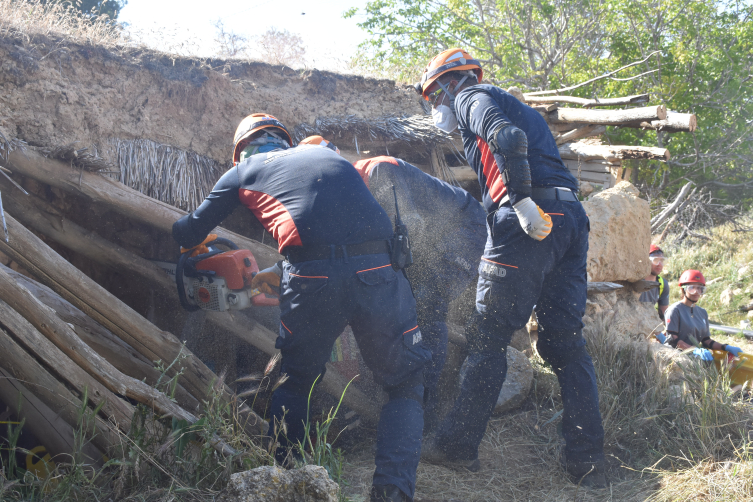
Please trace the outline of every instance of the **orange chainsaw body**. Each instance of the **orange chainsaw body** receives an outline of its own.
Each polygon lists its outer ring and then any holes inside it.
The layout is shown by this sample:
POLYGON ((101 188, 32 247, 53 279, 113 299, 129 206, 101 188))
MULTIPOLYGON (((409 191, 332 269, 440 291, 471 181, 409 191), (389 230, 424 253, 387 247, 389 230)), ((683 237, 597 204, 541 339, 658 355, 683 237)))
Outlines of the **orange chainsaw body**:
POLYGON ((259 268, 251 251, 244 249, 240 249, 222 253, 203 260, 196 265, 196 270, 213 271, 216 275, 225 279, 228 288, 234 290, 239 290, 251 284, 252 277, 259 272, 259 268))

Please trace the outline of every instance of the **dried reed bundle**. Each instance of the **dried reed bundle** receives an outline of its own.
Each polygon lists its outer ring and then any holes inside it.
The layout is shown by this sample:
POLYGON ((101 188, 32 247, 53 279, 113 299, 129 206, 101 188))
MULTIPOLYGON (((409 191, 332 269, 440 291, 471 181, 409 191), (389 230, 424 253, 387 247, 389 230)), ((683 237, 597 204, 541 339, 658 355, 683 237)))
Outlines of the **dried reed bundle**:
POLYGON ((229 166, 223 165, 216 161, 193 152, 158 143, 150 140, 117 140, 110 140, 116 152, 116 162, 120 169, 121 181, 126 185, 154 198, 185 210, 192 211, 203 201, 219 178, 229 166))

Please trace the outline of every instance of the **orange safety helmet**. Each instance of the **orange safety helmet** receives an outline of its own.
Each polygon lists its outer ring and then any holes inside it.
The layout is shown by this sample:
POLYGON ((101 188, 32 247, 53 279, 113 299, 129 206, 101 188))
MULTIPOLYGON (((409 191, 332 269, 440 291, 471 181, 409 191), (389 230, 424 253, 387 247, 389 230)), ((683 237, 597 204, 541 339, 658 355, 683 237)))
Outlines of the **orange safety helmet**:
POLYGON ((452 71, 473 70, 477 77, 479 84, 483 77, 483 71, 478 60, 472 58, 470 54, 464 50, 459 48, 452 48, 442 52, 431 60, 424 71, 420 81, 414 85, 416 92, 421 95, 428 101, 427 91, 432 85, 438 77, 445 73, 452 71))
POLYGON ((652 244, 650 247, 649 253, 650 255, 656 253, 662 253, 663 255, 663 251, 659 246, 652 244))
POLYGON ((233 162, 236 163, 240 161, 240 154, 246 146, 250 137, 255 133, 267 128, 272 128, 284 133, 282 139, 287 140, 290 146, 293 144, 292 138, 289 132, 281 122, 273 116, 265 113, 255 113, 244 118, 238 126, 234 136, 233 162))
POLYGON ((681 275, 678 284, 681 288, 684 285, 691 283, 699 283, 705 286, 706 282, 705 278, 701 272, 693 269, 689 269, 684 271, 681 275))
POLYGON ((328 141, 319 135, 313 135, 315 136, 310 136, 301 141, 299 145, 311 144, 314 145, 320 145, 330 149, 334 151, 338 154, 340 154, 340 150, 332 142, 328 141))

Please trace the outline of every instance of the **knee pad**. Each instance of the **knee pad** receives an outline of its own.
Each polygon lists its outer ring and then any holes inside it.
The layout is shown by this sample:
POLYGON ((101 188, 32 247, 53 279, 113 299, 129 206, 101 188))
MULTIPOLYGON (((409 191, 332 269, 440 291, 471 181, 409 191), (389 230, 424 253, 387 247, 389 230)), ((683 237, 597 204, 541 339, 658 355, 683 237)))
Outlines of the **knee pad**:
POLYGON ((417 385, 408 383, 408 384, 401 385, 387 389, 386 389, 390 401, 401 399, 408 399, 416 401, 423 406, 424 400, 424 387, 422 383, 417 385))
POLYGON ((495 316, 486 314, 482 314, 475 312, 471 317, 466 327, 466 336, 468 344, 468 351, 472 353, 493 353, 502 352, 510 343, 514 330, 499 322, 495 316))

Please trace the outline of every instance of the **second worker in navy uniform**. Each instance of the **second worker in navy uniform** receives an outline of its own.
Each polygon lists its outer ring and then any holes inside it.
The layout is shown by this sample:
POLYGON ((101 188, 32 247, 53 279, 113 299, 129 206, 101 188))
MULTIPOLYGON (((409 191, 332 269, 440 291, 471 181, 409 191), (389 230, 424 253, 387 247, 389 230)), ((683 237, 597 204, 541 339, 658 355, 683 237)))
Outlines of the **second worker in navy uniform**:
MULTIPOLYGON (((237 164, 224 174, 198 209, 177 221, 172 228, 175 240, 185 248, 198 246, 212 229, 221 222, 239 205, 244 205, 275 238, 283 257, 280 304, 281 320, 276 346, 282 353, 282 370, 289 378, 272 394, 271 411, 276 423, 284 419, 287 425, 287 447, 303 441, 308 394, 317 377, 323 376, 334 342, 348 323, 351 327, 361 352, 377 383, 383 386, 389 397, 380 414, 371 501, 412 501, 423 426, 423 371, 432 354, 422 345, 415 309, 415 302, 406 276, 392 267, 389 244, 394 234, 391 220, 370 193, 350 163, 329 149, 311 145, 289 148, 292 140, 284 125, 270 115, 255 114, 244 119, 236 132, 233 159, 237 164)), ((284 457, 285 449, 280 448, 277 453, 284 457)))
POLYGON ((407 227, 413 252, 414 264, 406 269, 416 300, 418 322, 426 347, 432 351, 432 361, 424 370, 425 389, 424 400, 425 434, 432 432, 439 423, 439 379, 447 354, 448 330, 446 322, 450 303, 458 297, 477 277, 477 270, 486 239, 485 212, 480 203, 464 190, 431 176, 405 161, 387 156, 357 161, 354 166, 361 175, 372 194, 393 221, 396 213, 396 203, 392 187, 394 186, 401 218, 407 227))
POLYGON ((595 371, 582 334, 587 284, 586 267, 589 221, 577 196, 578 184, 561 160, 554 138, 541 114, 498 87, 482 84, 483 72, 479 62, 463 49, 448 49, 431 60, 415 90, 431 103, 434 125, 448 133, 458 129, 462 138, 467 160, 477 174, 487 215, 488 239, 479 270, 476 301, 475 328, 467 331, 469 350, 461 391, 450 414, 446 417, 434 438, 423 445, 422 460, 475 470, 479 469, 478 449, 507 371, 506 349, 515 330, 524 327, 535 304, 540 329, 536 348, 558 377, 563 402, 562 431, 565 441, 563 462, 568 473, 580 485, 598 488, 606 486, 603 446, 604 433, 600 413, 595 371))

